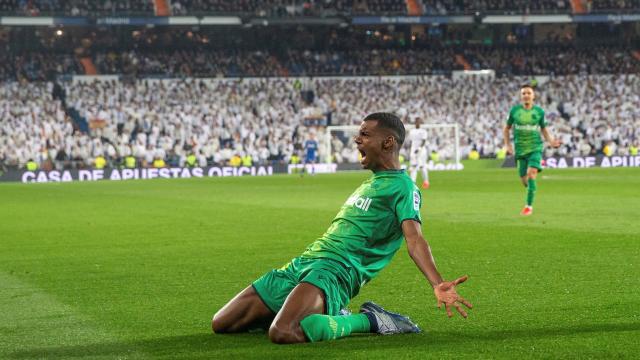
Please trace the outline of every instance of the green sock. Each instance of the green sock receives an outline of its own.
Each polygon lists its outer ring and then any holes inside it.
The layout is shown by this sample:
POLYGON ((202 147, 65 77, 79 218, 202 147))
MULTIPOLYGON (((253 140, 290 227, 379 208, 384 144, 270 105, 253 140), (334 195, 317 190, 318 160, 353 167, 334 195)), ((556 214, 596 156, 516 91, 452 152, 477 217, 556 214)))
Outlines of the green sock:
POLYGON ((362 314, 338 316, 332 316, 326 315, 314 314, 306 317, 299 323, 309 342, 314 342, 327 340, 331 340, 348 336, 352 333, 366 333, 370 332, 370 323, 366 315, 362 314))
POLYGON ((527 204, 528 206, 532 206, 535 195, 536 189, 537 189, 536 180, 534 179, 528 179, 527 196, 527 204))

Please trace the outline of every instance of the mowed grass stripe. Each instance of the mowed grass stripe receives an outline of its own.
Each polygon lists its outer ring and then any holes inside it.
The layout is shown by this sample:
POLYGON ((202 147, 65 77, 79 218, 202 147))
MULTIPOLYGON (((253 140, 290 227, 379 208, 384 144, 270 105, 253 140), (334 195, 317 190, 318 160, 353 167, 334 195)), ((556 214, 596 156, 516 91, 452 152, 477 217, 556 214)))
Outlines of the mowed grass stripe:
MULTIPOLYGON (((117 338, 104 331, 99 324, 80 313, 71 305, 60 302, 53 296, 20 280, 15 276, 0 272, 0 338, 3 345, 0 348, 0 358, 49 358, 51 354, 47 349, 62 345, 66 346, 94 344, 98 344, 108 341, 113 341, 117 338)), ((146 355, 134 346, 126 346, 117 348, 117 353, 124 358, 128 357, 143 358, 146 355)))

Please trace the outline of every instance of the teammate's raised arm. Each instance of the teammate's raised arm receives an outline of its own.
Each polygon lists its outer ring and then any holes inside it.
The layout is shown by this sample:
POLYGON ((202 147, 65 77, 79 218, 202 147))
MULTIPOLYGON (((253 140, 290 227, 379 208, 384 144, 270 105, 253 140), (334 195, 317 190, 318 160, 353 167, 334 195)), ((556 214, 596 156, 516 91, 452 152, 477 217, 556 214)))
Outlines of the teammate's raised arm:
POLYGON ((410 256, 416 265, 428 280, 433 288, 439 309, 444 303, 448 317, 454 316, 451 310, 452 305, 465 319, 468 313, 459 305, 463 304, 469 308, 472 308, 472 304, 457 294, 455 286, 467 280, 467 276, 463 276, 453 281, 444 281, 438 271, 429 246, 422 234, 420 222, 413 220, 405 220, 402 224, 402 230, 407 243, 407 248, 410 256))

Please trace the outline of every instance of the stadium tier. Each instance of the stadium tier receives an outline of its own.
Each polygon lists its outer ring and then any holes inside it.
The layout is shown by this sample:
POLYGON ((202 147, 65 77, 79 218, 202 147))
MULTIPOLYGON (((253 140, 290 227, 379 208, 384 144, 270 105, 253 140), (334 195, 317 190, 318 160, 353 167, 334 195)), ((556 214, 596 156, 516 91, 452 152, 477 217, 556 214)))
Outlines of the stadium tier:
MULTIPOLYGON (((250 156, 255 164, 288 163, 311 131, 316 133, 322 142, 324 125, 357 125, 365 114, 381 109, 396 112, 409 124, 418 116, 430 123, 458 123, 461 131, 461 153, 464 158, 474 149, 484 156, 494 156, 502 146, 501 130, 510 107, 517 102, 518 87, 530 78, 461 78, 457 80, 443 76, 298 80, 283 78, 244 80, 200 80, 196 79, 81 82, 68 83, 53 96, 53 84, 40 82, 29 83, 5 82, 0 89, 0 157, 7 166, 20 167, 30 158, 42 164, 48 161, 58 167, 91 167, 97 156, 104 156, 111 166, 122 164, 124 158, 132 154, 140 164, 150 166, 157 158, 172 166, 184 165, 188 155, 195 155, 200 166, 228 164, 234 157, 250 156), (311 91, 313 99, 306 97, 311 91)), ((636 75, 582 75, 565 77, 539 77, 538 101, 547 111, 548 123, 565 144, 558 149, 549 149, 547 155, 575 156, 602 153, 605 147, 613 154, 626 155, 640 136, 640 77, 636 75)), ((357 150, 343 138, 343 145, 332 145, 337 154, 320 153, 323 160, 329 155, 344 162, 358 162, 357 150)), ((439 138, 433 137, 431 149, 438 151, 439 138)))
POLYGON ((0 0, 0 12, 6 13, 31 15, 58 14, 76 16, 130 14, 142 14, 151 15, 158 14, 158 7, 166 7, 171 15, 214 14, 248 14, 262 16, 321 16, 356 13, 395 14, 405 14, 408 6, 404 0, 332 0, 328 1, 298 0, 291 1, 279 0, 241 0, 237 1, 215 0, 118 0, 100 2, 85 0, 74 0, 68 1, 46 0, 23 1, 11 0, 0 0))
MULTIPOLYGON (((175 50, 171 51, 112 51, 95 53, 92 59, 98 73, 105 75, 120 75, 181 77, 243 77, 399 75, 449 74, 455 70, 465 70, 465 64, 455 60, 460 57, 464 58, 469 70, 493 69, 500 75, 540 75, 544 74, 563 75, 577 74, 640 73, 640 63, 629 49, 602 46, 580 49, 561 47, 468 48, 463 49, 445 48, 429 50, 397 50, 393 49, 338 51, 302 51, 290 50, 283 53, 260 51, 175 50)), ((47 80, 51 74, 72 75, 85 74, 81 63, 75 56, 34 53, 25 53, 18 55, 0 55, 0 79, 13 80, 24 78, 31 80, 47 80)))
POLYGON ((198 13, 247 13, 262 16, 326 16, 342 14, 360 14, 364 13, 383 14, 405 14, 407 10, 406 0, 359 0, 299 1, 293 1, 273 0, 265 1, 249 0, 233 2, 214 0, 178 0, 170 2, 173 14, 180 14, 184 15, 198 13))
POLYGON ((30 1, 0 0, 0 13, 15 15, 27 15, 31 16, 46 15, 84 16, 107 15, 174 15, 235 14, 270 17, 315 16, 321 17, 341 15, 396 15, 400 14, 425 15, 446 15, 486 13, 511 14, 515 13, 540 14, 614 12, 640 9, 640 0, 617 1, 613 0, 580 0, 576 1, 564 0, 546 0, 536 1, 514 0, 488 0, 484 1, 470 0, 447 1, 431 0, 287 0, 270 0, 266 1, 252 0, 229 1, 223 0, 121 0, 102 1, 76 0, 63 1, 55 0, 34 0, 30 1))
POLYGON ((32 0, 28 1, 18 0, 0 0, 0 13, 6 14, 36 16, 57 14, 55 15, 78 16, 120 14, 139 14, 154 15, 154 2, 150 0, 112 0, 102 1, 80 0, 32 0))
MULTIPOLYGON (((548 150, 547 156, 580 156, 598 154, 628 155, 640 140, 640 29, 634 21, 615 23, 555 23, 388 25, 308 25, 160 26, 0 26, 0 91, 0 162, 6 167, 22 167, 31 159, 45 167, 80 168, 93 166, 97 157, 105 158, 106 166, 122 166, 127 157, 134 158, 136 166, 152 166, 154 162, 172 166, 184 165, 187 159, 202 166, 238 163, 239 159, 257 164, 294 163, 306 138, 315 131, 322 161, 356 163, 359 155, 349 140, 352 134, 338 133, 326 140, 326 126, 356 126, 368 112, 393 111, 410 125, 419 117, 429 124, 458 124, 460 139, 456 150, 463 156, 502 157, 502 127, 511 106, 518 103, 518 88, 524 83, 533 83, 552 129, 563 141, 561 148, 548 150)), ((453 151, 443 145, 454 141, 452 133, 433 132, 430 147, 442 159, 451 159, 453 151)), ((217 2, 251 8, 262 2, 217 2)), ((382 7, 399 3, 392 1, 367 1, 382 7)), ((190 1, 185 6, 214 6, 206 2, 190 1)), ((488 0, 482 7, 503 6, 488 0)), ((341 6, 356 6, 357 2, 343 1, 341 6)), ((466 9, 471 7, 465 2, 453 2, 466 9)))
POLYGON ((513 25, 481 25, 465 24, 362 26, 269 26, 267 32, 263 26, 201 27, 184 26, 150 27, 139 26, 105 27, 0 27, 0 68, 0 80, 51 80, 54 76, 87 74, 180 77, 221 77, 331 76, 450 74, 453 70, 473 70, 492 69, 500 76, 639 73, 640 69, 638 31, 635 22, 613 25, 608 23, 513 25))

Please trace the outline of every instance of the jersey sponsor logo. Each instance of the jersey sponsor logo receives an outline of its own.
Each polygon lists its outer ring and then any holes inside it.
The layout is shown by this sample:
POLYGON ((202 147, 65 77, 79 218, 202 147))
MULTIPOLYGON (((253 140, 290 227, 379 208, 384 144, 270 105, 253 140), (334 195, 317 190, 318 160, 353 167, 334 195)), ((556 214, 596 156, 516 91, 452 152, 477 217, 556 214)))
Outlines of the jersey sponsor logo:
POLYGON ((418 192, 414 190, 413 195, 413 206, 415 211, 419 211, 420 207, 420 196, 418 192))
POLYGON ((357 194, 350 196, 346 202, 346 205, 352 205, 364 211, 368 211, 369 208, 372 201, 372 199, 367 197, 362 197, 357 194))
POLYGON ((516 124, 515 127, 516 130, 533 131, 539 131, 540 127, 539 125, 520 125, 516 124))

